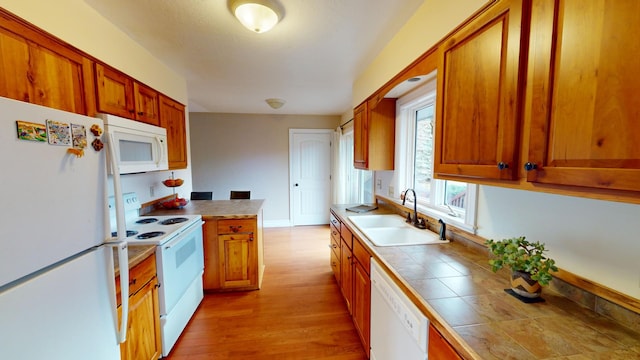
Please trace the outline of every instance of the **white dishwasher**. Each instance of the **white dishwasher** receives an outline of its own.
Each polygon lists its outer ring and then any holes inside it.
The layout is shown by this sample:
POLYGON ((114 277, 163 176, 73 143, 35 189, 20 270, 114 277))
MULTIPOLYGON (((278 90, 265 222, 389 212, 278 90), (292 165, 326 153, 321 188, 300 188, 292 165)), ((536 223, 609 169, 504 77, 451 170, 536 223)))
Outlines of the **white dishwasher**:
POLYGON ((428 356, 427 350, 428 328, 429 323, 426 317, 410 300, 372 257, 371 262, 371 321, 370 356, 372 360, 425 360, 428 356))

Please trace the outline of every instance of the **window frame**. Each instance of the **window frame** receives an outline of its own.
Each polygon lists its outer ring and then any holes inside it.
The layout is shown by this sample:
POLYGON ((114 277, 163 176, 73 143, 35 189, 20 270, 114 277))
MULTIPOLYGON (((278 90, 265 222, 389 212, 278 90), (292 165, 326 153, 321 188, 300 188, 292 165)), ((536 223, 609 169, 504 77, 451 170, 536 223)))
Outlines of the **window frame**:
MULTIPOLYGON (((415 146, 415 126, 417 110, 430 105, 436 106, 436 88, 437 84, 435 72, 428 76, 424 83, 408 93, 398 98, 396 105, 396 169, 393 184, 395 198, 400 199, 400 193, 413 185, 407 185, 414 183, 415 146)), ((437 179, 432 176, 430 194, 429 198, 418 197, 417 206, 420 213, 436 218, 441 218, 445 221, 469 232, 476 233, 477 225, 476 217, 478 184, 467 183, 467 193, 465 201, 465 209, 464 213, 456 209, 443 204, 445 185, 448 180, 437 179)), ((435 115, 438 109, 434 107, 434 132, 435 130, 435 115)), ((412 203, 412 199, 407 199, 407 203, 412 203)))

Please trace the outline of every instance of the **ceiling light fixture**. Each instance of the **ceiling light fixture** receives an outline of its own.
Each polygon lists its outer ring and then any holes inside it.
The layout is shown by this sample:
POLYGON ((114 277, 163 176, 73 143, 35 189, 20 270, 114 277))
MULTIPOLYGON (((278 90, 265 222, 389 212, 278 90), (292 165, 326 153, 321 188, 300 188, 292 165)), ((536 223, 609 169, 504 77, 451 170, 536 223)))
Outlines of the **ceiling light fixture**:
POLYGON ((282 14, 278 6, 270 0, 231 0, 229 4, 230 5, 230 9, 236 18, 248 29, 257 33, 263 33, 268 31, 274 27, 280 20, 282 14))
POLYGON ((285 101, 281 99, 273 98, 268 98, 270 99, 266 99, 265 101, 270 107, 274 109, 278 109, 282 107, 285 103, 285 101))

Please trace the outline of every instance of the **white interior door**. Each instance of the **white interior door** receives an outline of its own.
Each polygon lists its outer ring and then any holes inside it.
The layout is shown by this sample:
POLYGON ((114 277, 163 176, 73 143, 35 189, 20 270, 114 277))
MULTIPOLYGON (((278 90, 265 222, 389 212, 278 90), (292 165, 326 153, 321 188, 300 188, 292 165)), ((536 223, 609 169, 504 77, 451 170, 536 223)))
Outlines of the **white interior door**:
POLYGON ((329 210, 331 194, 330 190, 331 154, 331 139, 332 129, 290 129, 290 204, 292 225, 307 225, 328 224, 329 218, 329 210))

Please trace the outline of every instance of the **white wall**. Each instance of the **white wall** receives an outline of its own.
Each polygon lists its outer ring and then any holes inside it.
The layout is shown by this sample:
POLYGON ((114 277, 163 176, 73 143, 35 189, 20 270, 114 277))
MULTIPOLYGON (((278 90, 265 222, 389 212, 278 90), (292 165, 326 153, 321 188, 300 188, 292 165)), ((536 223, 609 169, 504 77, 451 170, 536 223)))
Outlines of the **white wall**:
MULTIPOLYGON (((552 256, 557 260, 559 267, 630 296, 640 299, 640 241, 638 233, 640 229, 640 205, 627 204, 487 186, 480 186, 478 204, 478 236, 497 239, 523 235, 532 240, 545 242, 552 256)), ((354 83, 353 105, 357 104, 370 95, 486 2, 477 0, 462 0, 448 1, 426 0, 421 8, 354 83)), ((388 197, 388 185, 393 177, 393 172, 376 172, 376 178, 382 181, 382 189, 375 188, 377 193, 388 197)))
MULTIPOLYGON (((81 50, 186 105, 188 97, 185 79, 170 69, 96 12, 82 0, 0 0, 0 6, 81 50)), ((162 180, 171 176, 170 171, 123 176, 123 191, 128 192, 136 192, 142 202, 171 194, 172 190, 161 184, 162 180), (150 187, 154 187, 154 197, 150 193, 150 187)), ((181 196, 191 193, 191 169, 176 171, 175 176, 185 179, 185 184, 178 189, 181 196)), ((189 127, 187 114, 187 132, 189 127)))
POLYGON ((385 47, 382 51, 358 77, 353 86, 353 98, 352 103, 354 107, 360 103, 443 38, 458 25, 489 1, 485 0, 425 0, 412 17, 385 47))
POLYGON ((198 191, 213 191, 215 200, 228 199, 230 190, 250 190, 252 199, 265 199, 264 214, 265 226, 290 226, 289 201, 289 129, 335 129, 339 124, 340 116, 269 115, 202 113, 191 113, 191 146, 193 162, 193 190, 198 191))
POLYGON ((640 242, 639 233, 640 205, 628 204, 566 196, 486 186, 480 186, 478 205, 478 234, 485 238, 499 239, 525 235, 529 240, 545 242, 552 256, 561 268, 634 297, 640 298, 640 242))

